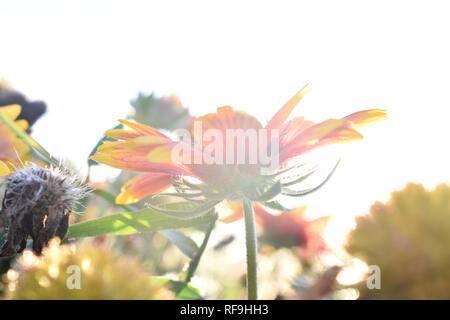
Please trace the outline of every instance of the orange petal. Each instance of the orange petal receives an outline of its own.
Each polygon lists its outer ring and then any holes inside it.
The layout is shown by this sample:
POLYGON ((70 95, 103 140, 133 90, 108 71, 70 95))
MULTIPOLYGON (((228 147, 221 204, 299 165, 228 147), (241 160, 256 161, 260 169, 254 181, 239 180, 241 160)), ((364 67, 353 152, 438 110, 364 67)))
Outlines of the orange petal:
POLYGON ((149 173, 136 176, 124 184, 121 190, 121 193, 117 196, 116 201, 117 204, 129 204, 134 203, 150 195, 155 194, 164 190, 170 187, 171 183, 170 179, 170 175, 165 174, 153 173, 149 173))
POLYGON ((323 138, 333 131, 337 129, 349 125, 346 121, 342 119, 329 119, 317 124, 311 126, 305 130, 300 132, 296 136, 291 139, 290 145, 297 146, 310 144, 323 138))
POLYGON ((271 119, 266 126, 266 129, 279 129, 282 125, 287 119, 295 107, 304 96, 310 91, 309 84, 307 84, 292 97, 271 119))
POLYGON ((112 129, 105 132, 104 135, 111 138, 121 140, 127 140, 135 138, 142 136, 146 136, 141 133, 135 131, 123 129, 112 129))
POLYGON ((284 162, 289 159, 308 152, 317 148, 332 144, 339 143, 348 142, 356 140, 360 140, 364 137, 357 131, 348 127, 349 123, 346 121, 341 119, 341 121, 335 119, 331 119, 312 127, 310 132, 308 128, 304 133, 302 133, 298 139, 295 139, 290 143, 282 148, 281 153, 281 161, 284 162))
POLYGON ((372 109, 368 110, 360 111, 349 115, 344 118, 345 119, 351 122, 353 127, 357 127, 373 122, 384 120, 388 117, 387 116, 386 110, 382 109, 372 109))
POLYGON ((281 144, 281 145, 285 145, 297 137, 300 133, 313 126, 315 123, 304 119, 303 117, 294 117, 282 126, 282 128, 280 132, 281 144))
POLYGON ((242 218, 243 216, 243 210, 242 203, 239 201, 228 201, 224 202, 229 210, 229 213, 225 216, 220 218, 220 222, 221 221, 225 223, 230 223, 238 220, 242 218))
POLYGON ((98 148, 96 153, 90 158, 93 160, 117 168, 125 170, 141 172, 163 172, 173 174, 184 174, 186 170, 173 163, 159 163, 151 162, 147 156, 151 151, 159 146, 169 143, 175 143, 170 140, 159 137, 146 136, 124 141, 109 141, 105 142, 98 148))
POLYGON ((137 153, 147 153, 154 148, 161 145, 172 142, 172 141, 164 138, 152 136, 142 136, 144 137, 139 137, 131 139, 124 141, 107 141, 103 142, 101 146, 99 146, 97 150, 101 152, 108 152, 106 151, 125 149, 132 150, 137 153))
MULTIPOLYGON (((262 128, 260 122, 253 116, 243 111, 239 111, 235 110, 230 106, 225 106, 217 108, 216 113, 207 114, 201 117, 196 118, 196 121, 201 121, 203 131, 210 129, 216 129, 220 130, 224 132, 228 129, 258 129, 262 128)), ((194 136, 195 138, 195 132, 193 132, 194 136)))
POLYGON ((154 136, 165 137, 163 138, 168 138, 168 137, 159 131, 149 126, 143 124, 121 119, 123 120, 119 120, 119 122, 126 126, 133 129, 138 133, 142 135, 154 136))

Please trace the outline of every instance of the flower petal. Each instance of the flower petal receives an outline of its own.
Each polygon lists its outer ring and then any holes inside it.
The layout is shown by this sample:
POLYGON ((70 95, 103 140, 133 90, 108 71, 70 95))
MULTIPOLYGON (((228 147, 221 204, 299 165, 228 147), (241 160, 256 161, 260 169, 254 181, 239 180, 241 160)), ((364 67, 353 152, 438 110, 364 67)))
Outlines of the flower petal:
POLYGON ((0 176, 3 177, 9 175, 11 171, 10 170, 8 166, 2 161, 0 161, 0 176))
POLYGON ((353 127, 357 127, 373 122, 384 120, 388 117, 387 116, 386 110, 382 109, 368 109, 370 110, 366 110, 353 113, 343 118, 351 122, 352 126, 353 127))
POLYGON ((119 122, 126 126, 133 129, 133 130, 141 135, 150 136, 156 136, 165 138, 169 139, 168 137, 159 131, 149 126, 143 124, 130 121, 121 119, 123 120, 119 120, 119 122))
POLYGON ((346 120, 342 119, 330 119, 316 125, 310 127, 299 134, 299 136, 293 139, 286 145, 281 148, 281 162, 284 162, 296 156, 303 154, 319 147, 335 143, 340 143, 363 139, 362 135, 357 131, 350 127, 351 123, 346 120))
MULTIPOLYGON (((258 120, 253 116, 243 111, 235 110, 230 106, 225 106, 217 108, 216 113, 212 113, 196 118, 196 121, 201 121, 203 131, 210 129, 216 129, 224 132, 228 129, 259 129, 263 127, 258 120)), ((195 139, 195 132, 193 132, 194 137, 195 139)))
POLYGON ((21 106, 16 104, 12 105, 4 106, 0 107, 0 112, 2 112, 5 116, 11 120, 15 120, 19 115, 21 111, 21 106))
MULTIPOLYGON (((4 123, 0 123, 0 160, 7 161, 11 161, 14 165, 18 165, 22 162, 28 161, 31 157, 29 153, 30 148, 25 142, 17 137, 15 133, 8 128, 4 123)), ((8 119, 13 120, 19 115, 21 108, 19 105, 11 105, 4 107, 0 107, 0 112, 2 112, 8 119)), ((15 122, 20 129, 26 129, 28 123, 24 120, 20 120, 15 122)))
POLYGON ((348 122, 342 119, 329 119, 320 123, 311 126, 305 130, 298 132, 296 136, 292 137, 291 142, 285 147, 304 145, 312 144, 315 141, 322 139, 330 133, 339 128, 348 126, 348 122))
POLYGON ((17 126, 24 131, 28 129, 29 125, 27 120, 22 119, 20 120, 15 121, 16 126, 17 126))
POLYGON ((186 170, 176 164, 169 162, 165 163, 157 162, 159 163, 153 162, 148 159, 148 154, 156 148, 165 144, 172 144, 176 142, 161 137, 149 136, 145 136, 123 141, 109 141, 105 142, 98 148, 96 153, 90 158, 93 160, 120 169, 141 172, 162 172, 170 174, 184 174, 186 170))
POLYGON ((143 136, 146 136, 141 133, 132 130, 122 129, 112 129, 105 132, 104 135, 111 138, 121 140, 127 140, 143 136))
POLYGON ((287 119, 295 107, 304 96, 310 91, 309 84, 307 84, 300 90, 281 108, 272 118, 268 123, 265 128, 269 130, 274 129, 279 129, 282 125, 287 119))
POLYGON ((242 218, 243 216, 243 210, 242 203, 239 201, 227 201, 223 203, 226 204, 227 211, 228 211, 226 215, 220 218, 220 221, 226 223, 230 223, 238 220, 242 218))
POLYGON ((280 132, 281 146, 288 144, 291 141, 297 137, 300 133, 313 126, 315 123, 304 119, 303 117, 294 117, 294 118, 285 123, 282 127, 280 132))
POLYGON ((121 190, 121 193, 117 196, 116 201, 117 204, 129 204, 134 203, 146 197, 151 195, 162 191, 168 188, 171 184, 170 175, 157 173, 149 173, 136 176, 124 184, 121 190))

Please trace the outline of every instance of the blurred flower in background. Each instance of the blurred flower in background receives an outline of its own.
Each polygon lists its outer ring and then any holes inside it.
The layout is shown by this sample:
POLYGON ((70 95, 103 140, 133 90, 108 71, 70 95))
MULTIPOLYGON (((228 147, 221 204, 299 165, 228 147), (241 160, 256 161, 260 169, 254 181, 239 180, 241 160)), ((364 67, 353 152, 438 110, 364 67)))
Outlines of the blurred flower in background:
POLYGON ((19 258, 15 268, 8 271, 6 275, 7 285, 7 299, 14 299, 74 300, 81 299, 101 300, 108 299, 116 300, 121 299, 127 300, 134 299, 146 300, 155 299, 171 299, 171 293, 161 285, 152 281, 149 274, 143 269, 138 262, 122 255, 118 258, 109 250, 84 243, 77 248, 72 245, 59 245, 59 240, 53 240, 43 253, 42 257, 34 255, 31 251, 27 251, 19 258), (80 289, 69 288, 68 283, 72 283, 70 277, 75 274, 76 267, 80 269, 80 289))
MULTIPOLYGON (((46 104, 41 101, 31 102, 21 93, 13 89, 6 80, 0 78, 0 110, 7 119, 14 121, 17 127, 30 133, 32 125, 46 112, 46 104)), ((30 148, 20 139, 2 122, 0 122, 0 176, 4 176, 10 173, 10 169, 21 166, 25 162, 31 159, 30 148)))
POLYGON ((347 248, 349 253, 363 260, 369 265, 378 265, 381 271, 381 289, 368 289, 365 283, 360 284, 360 299, 450 299, 450 251, 448 247, 450 240, 450 185, 442 184, 430 191, 420 184, 408 184, 403 190, 392 193, 390 200, 386 203, 377 202, 372 207, 369 215, 357 218, 357 228, 350 233, 347 248))
MULTIPOLYGON (((31 159, 29 146, 16 136, 16 134, 9 129, 3 122, 0 122, 0 176, 8 175, 13 168, 21 166, 22 163, 31 159)), ((0 107, 0 112, 8 119, 15 122, 16 126, 24 130, 28 129, 28 124, 26 120, 16 120, 21 111, 21 107, 18 105, 11 105, 0 107)))
POLYGON ((149 95, 141 94, 130 103, 133 107, 132 119, 137 122, 145 124, 154 128, 163 129, 170 131, 182 128, 190 128, 194 117, 190 115, 189 110, 184 106, 182 104, 179 98, 175 95, 164 96, 159 98, 153 93, 149 95))
POLYGON ((20 105, 21 110, 16 120, 26 120, 28 124, 27 132, 30 133, 31 132, 31 128, 40 117, 46 112, 47 108, 46 103, 42 101, 29 101, 26 96, 18 91, 13 89, 5 80, 0 79, 0 106, 13 105, 20 105))
POLYGON ((322 235, 324 233, 328 217, 324 217, 315 219, 307 219, 304 215, 307 207, 302 207, 289 211, 284 211, 276 215, 270 213, 261 206, 255 209, 256 218, 263 228, 263 232, 260 238, 263 244, 271 244, 274 248, 291 247, 298 248, 299 257, 303 260, 308 260, 325 252, 327 247, 322 235))
MULTIPOLYGON (((261 233, 259 237, 262 244, 268 245, 276 249, 283 248, 293 248, 298 249, 298 254, 301 259, 306 261, 327 251, 327 246, 325 241, 322 237, 326 227, 329 217, 323 217, 315 219, 309 219, 305 217, 306 207, 302 206, 292 210, 284 211, 280 213, 273 213, 274 210, 268 211, 269 209, 255 202, 254 210, 256 221, 261 227, 261 233)), ((238 202, 232 202, 229 206, 234 212, 220 220, 227 223, 232 222, 243 217, 243 210, 242 205, 238 202)))

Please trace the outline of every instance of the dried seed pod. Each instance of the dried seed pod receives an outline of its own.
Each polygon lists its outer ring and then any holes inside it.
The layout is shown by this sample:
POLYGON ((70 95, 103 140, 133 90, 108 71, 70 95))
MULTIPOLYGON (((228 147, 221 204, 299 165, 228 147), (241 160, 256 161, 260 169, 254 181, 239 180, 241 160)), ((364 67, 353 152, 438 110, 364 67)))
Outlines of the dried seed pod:
POLYGON ((6 227, 8 231, 5 243, 0 252, 0 257, 13 255, 22 251, 25 247, 29 235, 33 241, 33 251, 40 254, 44 246, 54 237, 64 238, 67 232, 70 214, 77 203, 86 196, 88 189, 78 178, 67 170, 59 167, 46 168, 35 165, 31 165, 18 170, 8 177, 7 184, 0 214, 0 227, 6 227))

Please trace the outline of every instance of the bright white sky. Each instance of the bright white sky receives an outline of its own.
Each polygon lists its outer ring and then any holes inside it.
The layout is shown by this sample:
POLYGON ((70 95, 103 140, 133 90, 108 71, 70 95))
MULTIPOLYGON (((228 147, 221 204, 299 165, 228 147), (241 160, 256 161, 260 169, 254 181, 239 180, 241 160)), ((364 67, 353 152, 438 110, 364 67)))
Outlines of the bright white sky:
POLYGON ((358 110, 375 107, 383 107, 389 110, 390 120, 373 126, 364 131, 366 139, 348 147, 340 167, 332 181, 321 191, 305 200, 312 215, 335 215, 335 229, 344 230, 350 217, 367 212, 374 200, 386 200, 390 191, 400 188, 408 181, 422 182, 431 187, 439 182, 450 181, 449 121, 450 115, 450 23, 448 1, 123 1, 47 1, 1 0, 0 5, 0 76, 5 78, 31 98, 46 100, 50 112, 35 126, 34 135, 51 153, 82 163, 100 136, 129 110, 129 101, 140 91, 155 91, 159 94, 175 93, 197 115, 213 111, 215 107, 228 104, 255 114, 262 120, 267 120, 294 92, 310 81, 314 90, 302 102, 296 112, 316 121, 332 117, 340 117, 358 110))

